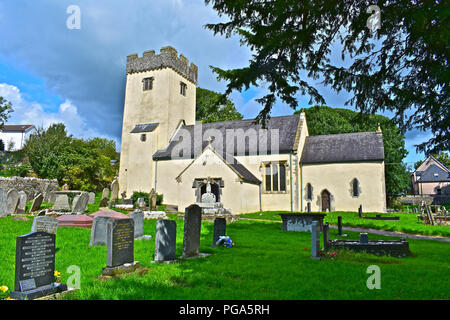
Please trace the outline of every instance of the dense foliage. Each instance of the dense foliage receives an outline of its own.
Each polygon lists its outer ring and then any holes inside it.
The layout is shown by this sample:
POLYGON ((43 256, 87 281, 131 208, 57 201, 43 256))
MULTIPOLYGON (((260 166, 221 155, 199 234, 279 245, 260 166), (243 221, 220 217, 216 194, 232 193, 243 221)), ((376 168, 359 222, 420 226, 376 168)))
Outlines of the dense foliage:
MULTIPOLYGON (((13 110, 11 102, 10 102, 1 96, 0 97, 0 128, 1 128, 9 117, 9 113, 13 112, 13 110)), ((4 148, 4 143, 3 145, 3 150, 4 148)))
POLYGON ((54 179, 58 179, 59 185, 68 184, 70 189, 79 190, 98 190, 110 183, 113 179, 116 172, 115 168, 111 165, 111 160, 117 159, 117 155, 114 141, 100 138, 95 138, 87 140, 77 139, 67 134, 64 124, 59 123, 51 125, 48 129, 38 128, 36 132, 32 134, 25 144, 23 151, 36 175, 41 178, 54 179))
POLYGON ((384 116, 378 115, 366 115, 346 109, 334 108, 323 106, 316 106, 304 110, 306 115, 309 133, 311 135, 319 135, 358 132, 368 132, 377 130, 379 122, 382 129, 385 158, 385 172, 386 192, 389 194, 399 194, 410 188, 410 177, 406 165, 402 162, 408 153, 405 147, 404 137, 398 128, 392 120, 384 116))
POLYGON ((216 34, 230 36, 234 33, 239 35, 242 43, 252 50, 253 56, 247 67, 229 70, 212 67, 218 78, 228 82, 225 94, 266 83, 269 92, 257 101, 264 107, 256 119, 265 120, 278 97, 293 108, 298 107, 297 93, 310 96, 310 104, 326 104, 316 85, 317 80, 337 91, 346 90, 353 96, 346 102, 367 114, 387 110, 394 112, 394 120, 403 132, 413 127, 433 132, 433 137, 417 148, 427 153, 450 149, 449 52, 449 37, 450 13, 448 1, 403 0, 395 1, 382 0, 366 1, 317 0, 311 1, 287 0, 262 1, 258 0, 204 0, 221 16, 226 16, 228 21, 205 25, 216 34))
POLYGON ((224 102, 221 99, 222 95, 213 91, 207 90, 208 89, 197 88, 196 93, 196 120, 204 123, 224 121, 235 120, 240 120, 244 117, 237 111, 233 102, 228 99, 224 102))

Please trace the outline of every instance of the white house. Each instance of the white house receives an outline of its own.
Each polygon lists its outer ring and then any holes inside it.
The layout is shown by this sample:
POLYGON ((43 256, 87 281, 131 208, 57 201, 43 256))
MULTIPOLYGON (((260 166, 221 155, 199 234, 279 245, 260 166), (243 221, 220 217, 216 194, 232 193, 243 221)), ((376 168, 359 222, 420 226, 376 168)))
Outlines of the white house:
POLYGON ((22 149, 27 139, 36 129, 33 125, 4 125, 0 130, 0 139, 4 142, 5 150, 10 151, 14 151, 22 149))

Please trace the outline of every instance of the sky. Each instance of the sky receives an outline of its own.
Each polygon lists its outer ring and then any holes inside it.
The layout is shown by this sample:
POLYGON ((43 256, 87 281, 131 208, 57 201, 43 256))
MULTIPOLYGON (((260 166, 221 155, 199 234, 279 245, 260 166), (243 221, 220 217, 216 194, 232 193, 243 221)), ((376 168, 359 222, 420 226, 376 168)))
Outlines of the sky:
MULTIPOLYGON (((225 38, 204 28, 204 24, 224 21, 227 17, 219 17, 211 7, 205 5, 204 0, 78 0, 42 0, 38 1, 18 0, 0 0, 0 94, 13 104, 14 110, 6 124, 30 124, 47 127, 52 123, 63 122, 69 133, 81 138, 102 137, 115 140, 119 152, 126 76, 126 56, 133 53, 141 54, 148 49, 158 52, 160 48, 170 44, 199 67, 199 87, 221 92, 225 89, 226 83, 217 81, 216 76, 210 69, 210 65, 224 69, 244 67, 251 58, 251 49, 240 45, 238 37, 225 38), (80 10, 79 29, 73 17, 74 11, 70 10, 75 4, 80 10)), ((254 118, 262 107, 254 100, 264 95, 264 86, 250 88, 247 92, 233 92, 230 97, 245 118, 254 118)), ((409 164, 424 158, 424 154, 417 154, 414 145, 431 138, 431 133, 414 130, 406 133, 406 147, 409 153, 405 161, 409 164)), ((328 106, 341 108, 351 96, 348 92, 337 93, 318 84, 318 80, 313 82, 324 97, 328 106)), ((270 116, 288 115, 293 113, 292 108, 278 101, 270 116)), ((308 107, 309 97, 298 95, 299 107, 308 107)))

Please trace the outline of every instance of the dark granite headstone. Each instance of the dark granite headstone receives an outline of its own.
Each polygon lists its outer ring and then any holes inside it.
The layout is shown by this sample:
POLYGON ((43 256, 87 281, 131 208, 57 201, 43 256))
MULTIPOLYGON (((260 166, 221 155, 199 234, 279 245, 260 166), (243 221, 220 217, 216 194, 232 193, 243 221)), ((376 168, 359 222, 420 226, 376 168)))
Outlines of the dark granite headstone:
POLYGON ((163 220, 161 219, 156 222, 155 250, 155 257, 154 259, 156 262, 171 261, 176 259, 176 221, 170 220, 163 220))
POLYGON ((338 215, 338 235, 341 236, 342 234, 342 216, 340 215, 338 215))
POLYGON ((183 257, 190 257, 195 256, 199 254, 200 241, 201 225, 201 209, 198 205, 194 204, 186 208, 184 222, 184 227, 183 250, 183 257))
POLYGON ((329 224, 328 222, 323 225, 323 235, 324 249, 327 250, 329 246, 329 224))
POLYGON ((368 244, 369 240, 368 238, 368 234, 366 233, 360 233, 360 243, 363 244, 368 244))
POLYGON ((44 232, 33 232, 16 238, 16 254, 15 277, 15 290, 9 295, 14 299, 33 299, 58 292, 67 290, 67 285, 54 283, 55 253, 55 235, 44 232))
POLYGON ((310 213, 311 213, 311 204, 309 201, 307 204, 307 212, 310 213))
POLYGON ((362 205, 360 205, 360 207, 358 209, 358 213, 360 218, 362 218, 363 213, 362 210, 362 205))
POLYGON ((318 221, 312 221, 311 230, 312 239, 311 252, 311 257, 314 259, 319 259, 320 249, 320 227, 318 221))
POLYGON ((226 234, 226 219, 224 218, 216 218, 214 221, 214 229, 213 242, 212 246, 214 247, 216 246, 216 242, 218 241, 220 236, 225 236, 226 234))
POLYGON ((109 219, 107 223, 107 267, 111 268, 134 262, 134 223, 133 219, 109 219))

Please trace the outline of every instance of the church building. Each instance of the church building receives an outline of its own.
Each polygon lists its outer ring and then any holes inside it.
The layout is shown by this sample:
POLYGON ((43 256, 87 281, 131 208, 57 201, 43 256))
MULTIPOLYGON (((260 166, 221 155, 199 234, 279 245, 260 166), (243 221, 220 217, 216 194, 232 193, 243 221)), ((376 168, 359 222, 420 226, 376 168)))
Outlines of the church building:
POLYGON ((309 136, 305 113, 270 118, 264 127, 260 124, 255 124, 253 119, 210 123, 195 122, 196 100, 196 89, 199 68, 171 47, 163 47, 158 55, 153 51, 146 51, 141 58, 136 53, 127 57, 127 75, 123 121, 119 181, 120 193, 125 192, 128 198, 135 191, 149 192, 153 189, 164 196, 164 203, 178 207, 178 211, 183 212, 189 205, 200 201, 208 186, 218 202, 234 214, 273 210, 305 211, 309 202, 313 211, 356 211, 361 204, 365 212, 385 212, 386 206, 383 139, 381 131, 317 136, 309 136))

